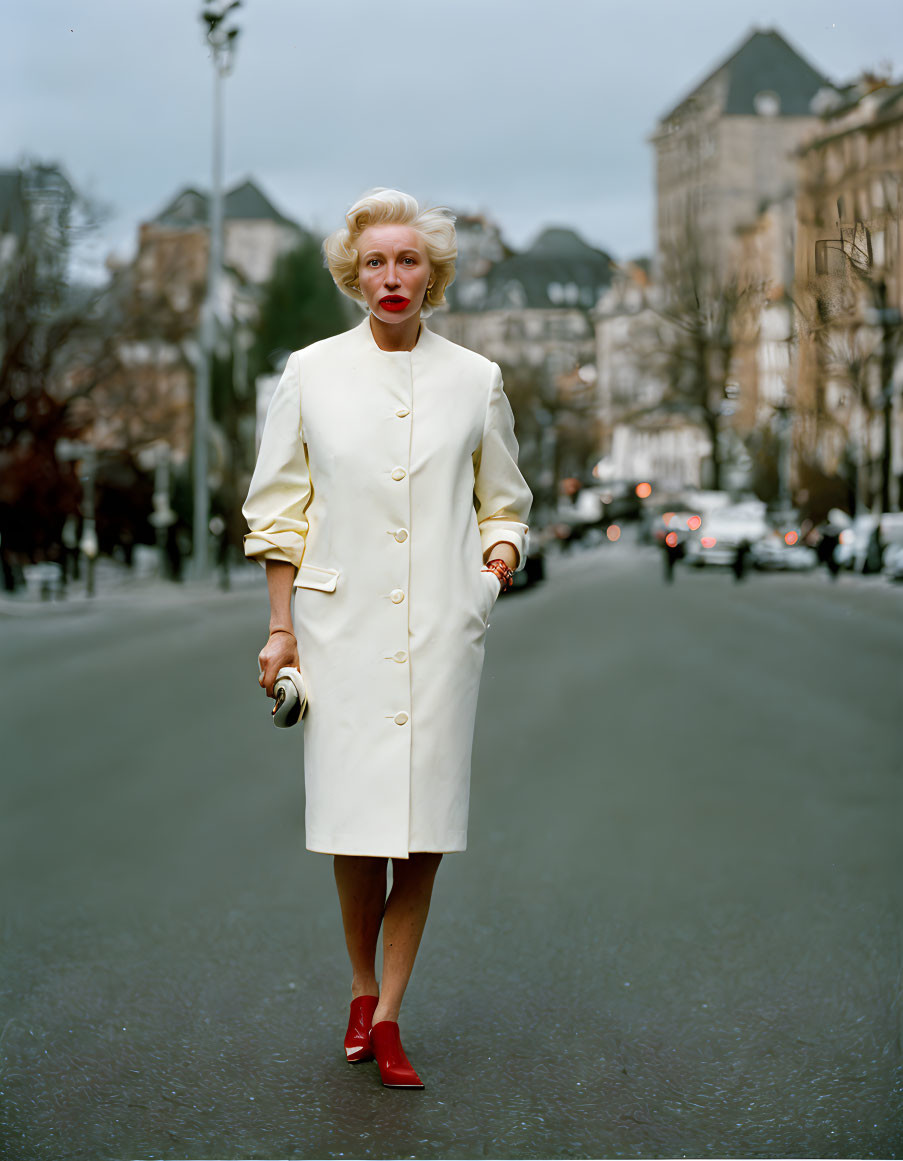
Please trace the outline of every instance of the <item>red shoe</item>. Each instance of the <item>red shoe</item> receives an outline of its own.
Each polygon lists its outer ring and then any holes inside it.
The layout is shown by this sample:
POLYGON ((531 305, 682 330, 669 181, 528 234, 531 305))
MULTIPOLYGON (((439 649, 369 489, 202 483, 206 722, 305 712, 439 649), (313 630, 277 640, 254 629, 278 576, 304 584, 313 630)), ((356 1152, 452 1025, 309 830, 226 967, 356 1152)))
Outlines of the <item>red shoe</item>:
POLYGON ((351 1001, 349 1021, 344 1043, 347 1060, 352 1063, 368 1061, 374 1059, 370 1044, 369 1034, 373 1015, 378 1003, 378 997, 365 995, 356 998, 351 1001))
POLYGON ((423 1088, 424 1085, 408 1060, 401 1043, 398 1023, 393 1021, 379 1021, 370 1029, 370 1044, 377 1061, 383 1085, 391 1087, 410 1087, 423 1088))

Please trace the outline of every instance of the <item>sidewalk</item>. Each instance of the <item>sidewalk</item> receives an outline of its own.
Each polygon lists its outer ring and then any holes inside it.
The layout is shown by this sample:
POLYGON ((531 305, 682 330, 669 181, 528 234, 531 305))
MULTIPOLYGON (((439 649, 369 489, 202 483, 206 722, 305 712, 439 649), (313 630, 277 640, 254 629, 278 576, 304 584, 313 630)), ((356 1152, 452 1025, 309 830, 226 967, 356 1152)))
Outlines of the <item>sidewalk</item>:
MULTIPOLYGON (((94 596, 87 595, 85 576, 66 585, 65 596, 43 600, 23 588, 12 594, 0 591, 0 619, 36 616, 62 616, 122 605, 138 600, 145 606, 149 603, 164 605, 200 599, 207 600, 212 596, 258 587, 265 589, 265 573, 255 562, 241 563, 230 568, 228 589, 222 588, 222 574, 214 569, 208 578, 201 582, 191 579, 178 582, 152 575, 140 575, 115 561, 105 558, 95 563, 94 596)), ((185 572, 190 573, 190 561, 185 572)))

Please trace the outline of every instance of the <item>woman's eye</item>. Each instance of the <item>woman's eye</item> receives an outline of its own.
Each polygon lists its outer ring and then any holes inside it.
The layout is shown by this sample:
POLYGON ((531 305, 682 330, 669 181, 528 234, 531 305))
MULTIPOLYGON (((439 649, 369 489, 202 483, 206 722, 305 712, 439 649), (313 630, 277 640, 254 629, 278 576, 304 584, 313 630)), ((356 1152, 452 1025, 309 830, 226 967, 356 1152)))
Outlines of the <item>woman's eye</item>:
POLYGON ((371 258, 373 259, 368 260, 367 265, 372 267, 379 264, 379 259, 375 258, 371 258))

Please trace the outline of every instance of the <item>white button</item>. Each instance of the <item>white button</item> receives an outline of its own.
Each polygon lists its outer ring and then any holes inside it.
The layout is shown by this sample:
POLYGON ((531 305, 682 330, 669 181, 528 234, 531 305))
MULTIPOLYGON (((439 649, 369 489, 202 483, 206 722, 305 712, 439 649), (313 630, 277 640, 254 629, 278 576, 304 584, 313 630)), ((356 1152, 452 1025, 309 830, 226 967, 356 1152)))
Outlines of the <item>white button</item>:
POLYGON ((391 474, 393 480, 399 481, 405 477, 406 473, 404 469, 400 467, 396 467, 391 474))
POLYGON ((400 650, 393 655, 395 661, 400 663, 406 661, 407 657, 407 652, 400 650))
POLYGON ((403 528, 397 530, 394 534, 395 539, 399 542, 403 542, 407 539, 408 535, 408 531, 403 528))
POLYGON ((408 714, 402 711, 396 714, 394 718, 395 723, 401 725, 405 724, 408 720, 408 714))
POLYGON ((391 592, 390 596, 392 603, 399 603, 404 600, 404 594, 403 590, 396 589, 391 592))
POLYGON ((395 413, 397 417, 406 417, 409 413, 409 409, 401 407, 397 409, 395 413))

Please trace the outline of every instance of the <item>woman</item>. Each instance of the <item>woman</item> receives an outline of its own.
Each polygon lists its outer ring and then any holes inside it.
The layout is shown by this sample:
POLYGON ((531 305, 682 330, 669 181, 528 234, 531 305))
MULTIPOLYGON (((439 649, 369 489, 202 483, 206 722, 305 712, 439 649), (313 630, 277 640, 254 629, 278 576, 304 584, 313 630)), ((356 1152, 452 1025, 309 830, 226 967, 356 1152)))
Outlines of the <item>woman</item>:
POLYGON ((513 416, 496 364, 431 332, 421 320, 443 302, 457 255, 453 216, 445 209, 421 209, 411 196, 382 188, 358 200, 323 247, 338 288, 369 311, 360 326, 291 354, 268 411, 258 459, 243 512, 250 528, 244 551, 266 567, 271 612, 269 639, 259 655, 261 684, 270 698, 278 669, 299 667, 310 700, 304 720, 305 816, 307 849, 331 854, 352 970, 352 1001, 344 1049, 349 1062, 376 1059, 384 1085, 423 1088, 401 1045, 397 1018, 427 917, 435 874, 443 853, 466 849, 473 730, 489 613, 500 591, 523 565, 531 493, 518 468, 513 416), (376 944, 383 926, 382 983, 375 978, 376 944), (392 858, 392 890, 386 898, 387 859, 392 858))

